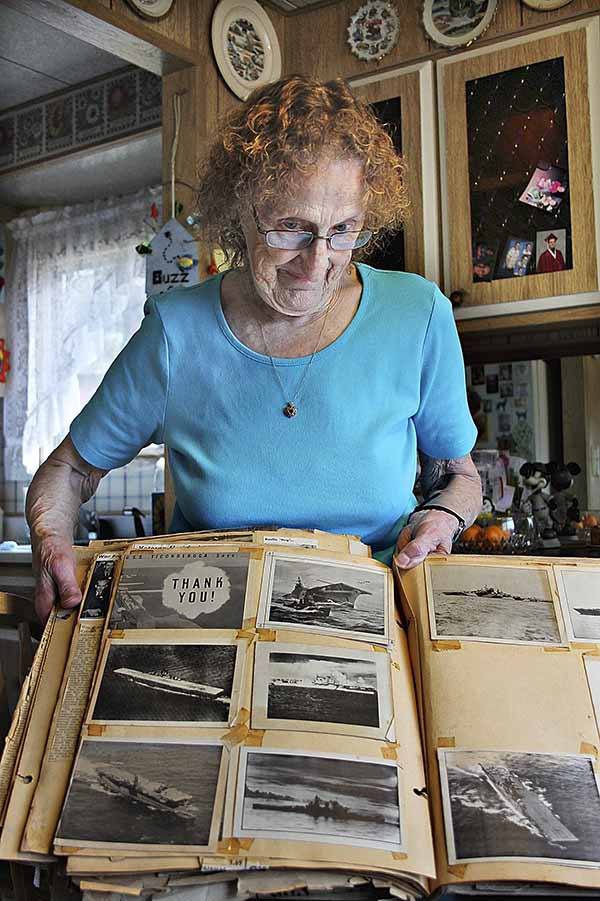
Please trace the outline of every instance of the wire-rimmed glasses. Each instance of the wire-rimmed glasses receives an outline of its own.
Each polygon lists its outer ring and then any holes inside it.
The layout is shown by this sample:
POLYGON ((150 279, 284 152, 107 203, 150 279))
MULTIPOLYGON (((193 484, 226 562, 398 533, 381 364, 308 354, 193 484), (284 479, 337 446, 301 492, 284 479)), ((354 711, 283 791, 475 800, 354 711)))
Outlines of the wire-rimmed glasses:
POLYGON ((252 205, 253 216, 257 230, 264 238, 267 246, 276 249, 291 251, 298 251, 303 250, 310 246, 315 239, 325 240, 332 250, 346 251, 360 248, 366 245, 371 239, 373 235, 372 230, 366 229, 355 231, 337 232, 327 236, 318 235, 311 231, 264 229, 260 226, 254 205, 252 205))

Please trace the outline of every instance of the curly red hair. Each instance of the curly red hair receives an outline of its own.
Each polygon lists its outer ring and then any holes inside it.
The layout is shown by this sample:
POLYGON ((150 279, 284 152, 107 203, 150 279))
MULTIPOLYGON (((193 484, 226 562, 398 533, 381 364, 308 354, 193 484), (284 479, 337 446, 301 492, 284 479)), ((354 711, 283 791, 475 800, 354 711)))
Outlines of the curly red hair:
POLYGON ((351 159, 360 161, 364 168, 365 227, 374 230, 376 237, 399 229, 405 220, 409 204, 405 182, 405 164, 396 150, 389 134, 379 122, 368 104, 356 97, 342 79, 323 83, 309 77, 296 75, 278 81, 255 91, 244 106, 229 114, 222 123, 215 141, 200 163, 197 199, 204 240, 211 246, 218 245, 224 249, 232 265, 243 265, 246 258, 246 246, 239 215, 252 203, 260 205, 278 197, 323 159, 351 159))

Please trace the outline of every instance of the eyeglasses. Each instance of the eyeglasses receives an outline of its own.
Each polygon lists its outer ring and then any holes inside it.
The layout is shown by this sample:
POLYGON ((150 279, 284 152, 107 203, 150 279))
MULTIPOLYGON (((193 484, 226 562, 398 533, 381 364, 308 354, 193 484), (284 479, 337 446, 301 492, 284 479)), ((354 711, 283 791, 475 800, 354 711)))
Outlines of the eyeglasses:
POLYGON ((311 245, 315 239, 325 240, 332 250, 352 250, 365 246, 371 239, 373 235, 372 230, 351 231, 335 233, 329 236, 321 236, 310 231, 266 230, 261 228, 254 205, 252 205, 253 216, 257 230, 265 239, 267 246, 277 249, 296 251, 305 249, 311 245))

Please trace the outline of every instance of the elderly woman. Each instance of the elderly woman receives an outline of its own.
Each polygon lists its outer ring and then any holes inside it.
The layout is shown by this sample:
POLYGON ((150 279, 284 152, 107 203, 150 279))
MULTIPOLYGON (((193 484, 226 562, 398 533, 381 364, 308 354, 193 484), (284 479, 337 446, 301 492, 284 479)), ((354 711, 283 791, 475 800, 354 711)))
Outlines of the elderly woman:
POLYGON ((357 261, 360 252, 387 230, 400 227, 407 206, 403 164, 385 130, 340 79, 325 85, 307 77, 288 77, 257 92, 223 126, 201 171, 198 199, 207 241, 227 249, 232 268, 197 286, 148 299, 142 326, 112 365, 96 394, 72 424, 70 434, 38 470, 26 504, 38 576, 37 607, 43 618, 57 598, 67 608, 80 601, 70 546, 79 504, 89 499, 108 470, 125 465, 149 442, 166 443, 177 500, 171 530, 176 531, 276 524, 358 534, 388 561, 395 546, 398 566, 412 567, 432 551, 450 552, 454 536, 480 511, 480 480, 468 454, 477 435, 467 405, 462 357, 450 304, 435 285, 414 274, 377 270, 357 261), (426 501, 417 512, 413 492, 419 452, 421 463, 421 483, 426 501))

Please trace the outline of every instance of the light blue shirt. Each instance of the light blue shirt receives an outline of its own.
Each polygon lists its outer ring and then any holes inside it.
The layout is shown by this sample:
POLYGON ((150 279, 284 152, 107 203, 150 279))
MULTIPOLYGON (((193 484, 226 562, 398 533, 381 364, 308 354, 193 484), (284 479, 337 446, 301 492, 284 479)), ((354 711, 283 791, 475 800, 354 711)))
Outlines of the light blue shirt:
POLYGON ((79 454, 92 465, 106 470, 125 465, 149 442, 166 443, 177 500, 171 531, 270 525, 311 528, 356 534, 378 551, 391 547, 415 502, 412 491, 416 473, 417 447, 433 458, 450 459, 469 453, 477 435, 467 405, 463 359, 450 304, 434 284, 414 274, 383 271, 358 263, 363 292, 357 312, 345 331, 333 343, 315 355, 297 398, 298 415, 290 420, 282 414, 283 405, 295 395, 308 363, 308 358, 274 359, 285 396, 269 357, 249 349, 234 336, 223 314, 220 299, 221 273, 200 285, 147 299, 144 322, 111 366, 97 392, 71 425, 71 437, 79 454))

